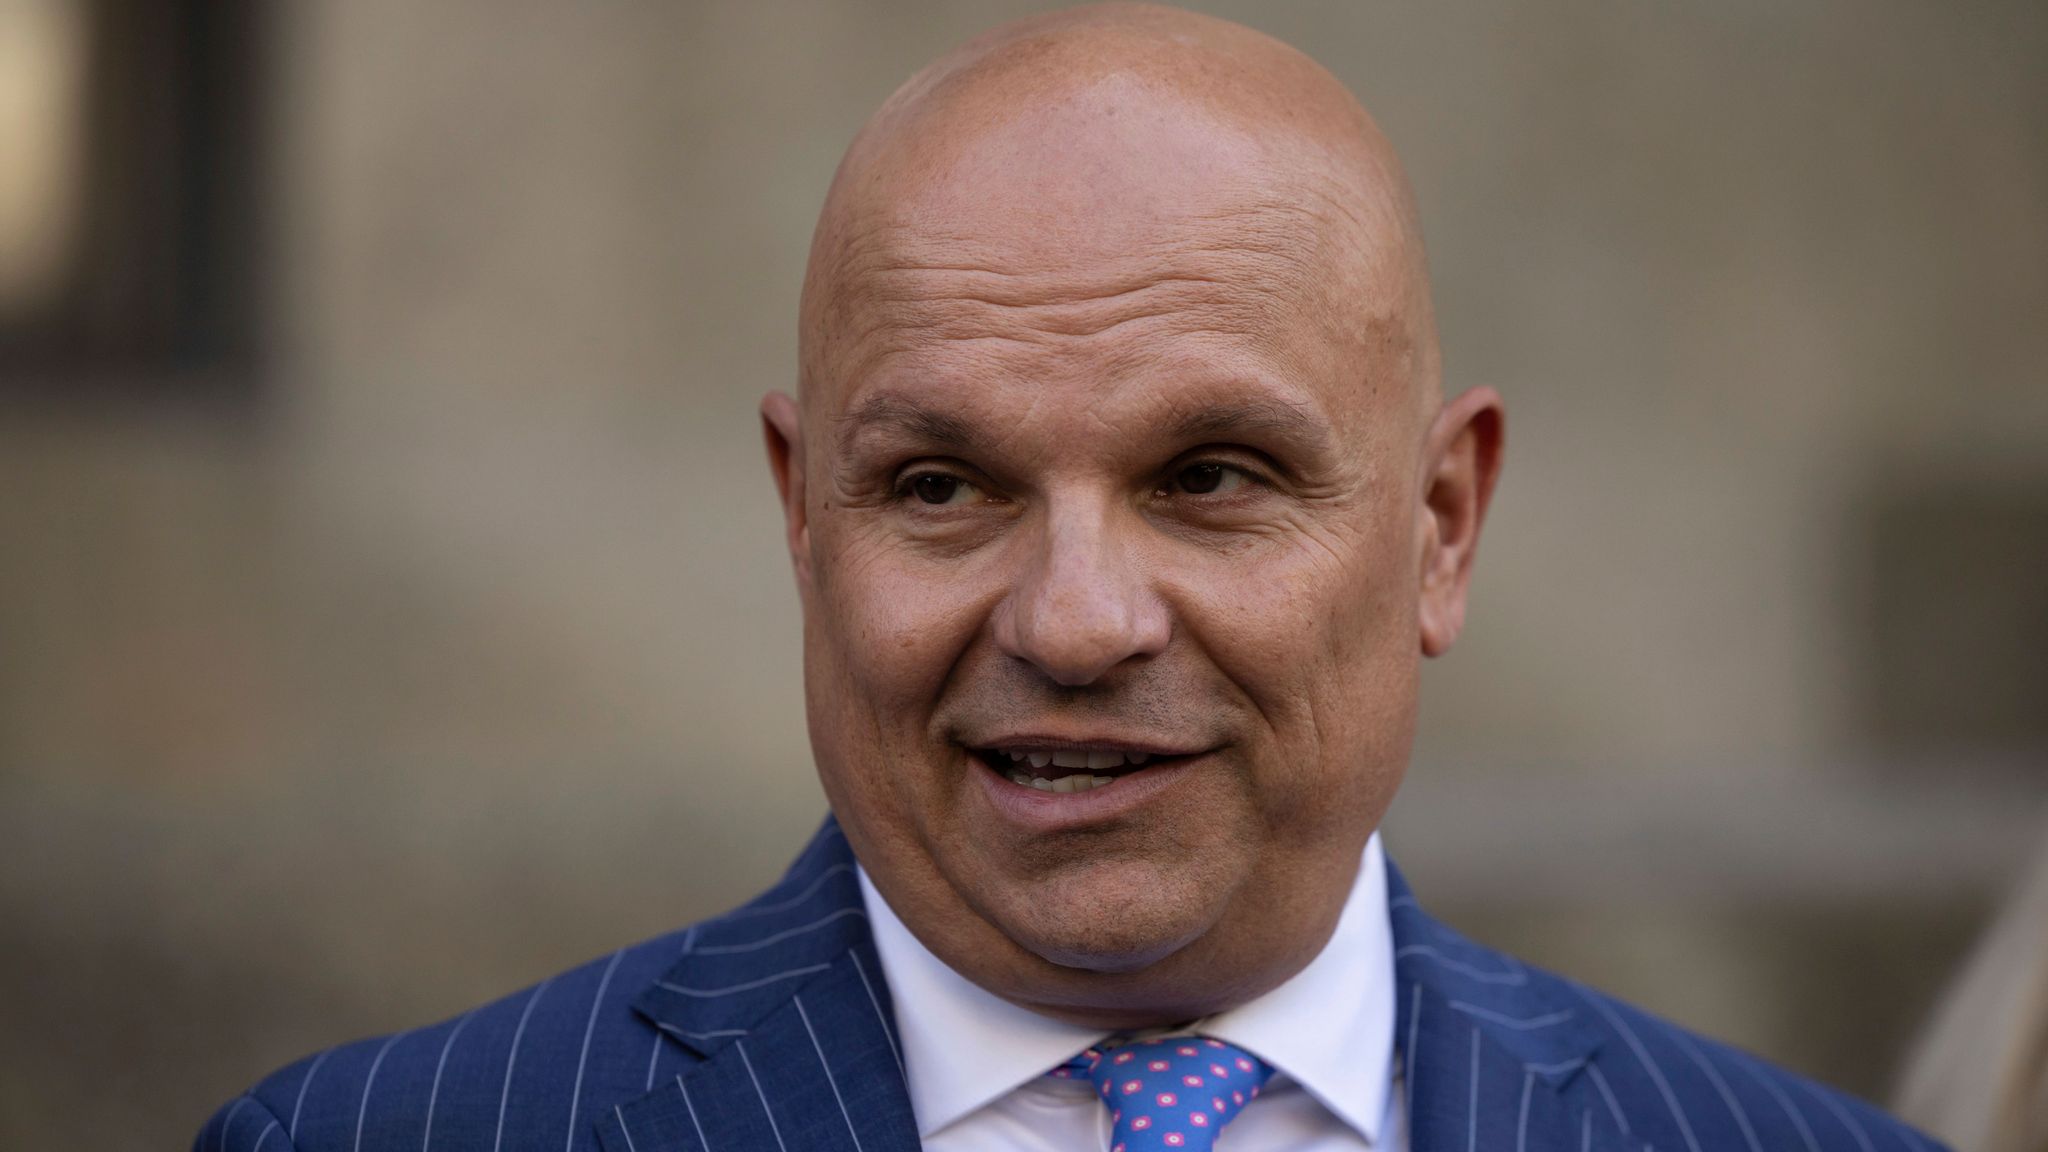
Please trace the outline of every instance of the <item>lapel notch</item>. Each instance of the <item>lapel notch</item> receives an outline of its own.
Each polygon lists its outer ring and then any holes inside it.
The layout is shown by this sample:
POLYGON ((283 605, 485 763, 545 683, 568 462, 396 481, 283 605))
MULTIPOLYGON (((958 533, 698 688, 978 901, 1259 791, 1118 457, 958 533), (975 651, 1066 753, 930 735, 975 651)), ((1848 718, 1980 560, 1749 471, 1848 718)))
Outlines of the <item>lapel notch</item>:
POLYGON ((780 883, 749 904, 691 932, 681 958, 633 1002, 636 1011, 702 1061, 598 1120, 600 1136, 608 1152, 652 1152, 682 1149, 887 1152, 917 1148, 917 1134, 906 1088, 887 990, 869 932, 850 848, 830 818, 780 883))
POLYGON ((1471 942, 1427 915, 1391 861, 1388 876, 1397 983, 1397 1047, 1401 1052, 1412 1149, 1419 1152, 1483 1147, 1529 1152, 1604 1147, 1611 1136, 1604 1116, 1593 1115, 1582 1074, 1599 1050, 1603 1033, 1587 1008, 1554 977, 1471 942))
MULTIPOLYGON (((840 957, 856 946, 872 947, 851 851, 835 821, 829 817, 779 883, 745 906, 693 928, 678 960, 634 1001, 634 1010, 692 1052, 707 1059, 747 1033, 811 981, 825 974, 840 957)), ((877 986, 877 1008, 886 1007, 885 990, 877 986)), ((865 962, 874 976, 880 976, 871 958, 865 962)))

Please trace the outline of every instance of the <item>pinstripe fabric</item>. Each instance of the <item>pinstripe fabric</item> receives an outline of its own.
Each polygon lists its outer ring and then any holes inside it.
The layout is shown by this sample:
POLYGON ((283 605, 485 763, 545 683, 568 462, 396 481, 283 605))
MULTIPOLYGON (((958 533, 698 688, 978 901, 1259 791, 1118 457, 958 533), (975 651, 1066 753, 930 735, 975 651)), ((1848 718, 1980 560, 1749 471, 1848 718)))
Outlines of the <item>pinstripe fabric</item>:
MULTIPOLYGON (((849 848, 830 819, 778 885, 748 905, 688 929, 613 953, 457 1018, 414 1031, 342 1045, 283 1069, 219 1110, 198 1135, 194 1152, 569 1152, 904 1151, 918 1147, 887 992, 869 934, 849 848)), ((1938 1146, 1868 1106, 1465 940, 1424 914, 1395 869, 1388 870, 1401 1016, 1397 1025, 1414 1152, 1642 1152, 1923 1152, 1938 1146)))

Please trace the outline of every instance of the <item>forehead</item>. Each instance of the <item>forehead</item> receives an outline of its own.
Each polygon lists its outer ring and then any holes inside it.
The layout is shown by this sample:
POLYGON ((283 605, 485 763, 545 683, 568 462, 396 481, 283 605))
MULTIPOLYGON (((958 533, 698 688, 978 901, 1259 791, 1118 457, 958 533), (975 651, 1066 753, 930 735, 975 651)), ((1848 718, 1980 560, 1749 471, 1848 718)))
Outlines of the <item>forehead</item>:
POLYGON ((1311 396, 1335 416, 1368 373, 1384 374, 1400 366, 1366 362, 1402 340, 1398 254, 1375 247, 1374 205, 1286 134, 1259 133, 1124 89, 1137 82, 1113 77, 1024 113, 961 126, 958 111, 917 127, 911 142, 865 173, 822 233, 805 325, 807 402, 840 412, 875 389, 931 386, 954 392, 1102 391, 1130 383, 1202 375, 1210 392, 1225 378, 1279 385, 1311 396))
POLYGON ((1359 375, 1373 371, 1358 353, 1361 333, 1344 333, 1313 285, 1289 281, 1286 258, 1248 237, 1211 235, 1197 240, 1187 237, 1071 267, 1032 267, 965 244, 915 257, 903 253, 866 271, 857 294, 848 302, 818 401, 834 416, 870 410, 872 398, 912 396, 988 421, 1015 419, 1046 430, 1071 426, 1135 438, 1168 423, 1185 423, 1206 409, 1262 401, 1333 424, 1348 424, 1364 398, 1359 375))

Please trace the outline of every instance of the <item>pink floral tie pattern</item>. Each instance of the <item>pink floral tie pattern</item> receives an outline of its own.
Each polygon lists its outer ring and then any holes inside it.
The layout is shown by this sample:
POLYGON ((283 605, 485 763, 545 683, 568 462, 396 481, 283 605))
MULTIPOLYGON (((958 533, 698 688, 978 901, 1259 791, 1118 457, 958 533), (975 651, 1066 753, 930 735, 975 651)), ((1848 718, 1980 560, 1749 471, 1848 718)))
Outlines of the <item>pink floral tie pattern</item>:
POLYGON ((1086 1050, 1051 1072, 1056 1077, 1091 1080, 1110 1113, 1113 1127, 1112 1152, 1209 1152, 1223 1127, 1256 1097, 1274 1070, 1249 1052, 1207 1037, 1179 1036, 1086 1050))

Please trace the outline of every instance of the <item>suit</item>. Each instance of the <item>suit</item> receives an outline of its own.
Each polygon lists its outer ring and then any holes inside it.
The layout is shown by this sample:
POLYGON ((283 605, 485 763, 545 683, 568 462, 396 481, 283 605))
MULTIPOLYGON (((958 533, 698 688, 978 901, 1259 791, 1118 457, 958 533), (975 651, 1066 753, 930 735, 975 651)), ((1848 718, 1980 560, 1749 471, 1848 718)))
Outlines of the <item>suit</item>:
MULTIPOLYGON (((194 1152, 366 1152, 370 1149, 651 1152, 714 1150, 906 1152, 918 1146, 887 989, 869 930, 850 848, 830 818, 778 884, 741 909, 609 955, 438 1025, 338 1046, 280 1070, 219 1110, 198 1134, 194 1152)), ((1414 1152, 1653 1150, 1668 1152, 1919 1152, 1939 1146, 1872 1107, 1464 939, 1430 918, 1391 866, 1388 881, 1398 996, 1397 1037, 1414 1152)))

